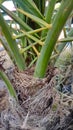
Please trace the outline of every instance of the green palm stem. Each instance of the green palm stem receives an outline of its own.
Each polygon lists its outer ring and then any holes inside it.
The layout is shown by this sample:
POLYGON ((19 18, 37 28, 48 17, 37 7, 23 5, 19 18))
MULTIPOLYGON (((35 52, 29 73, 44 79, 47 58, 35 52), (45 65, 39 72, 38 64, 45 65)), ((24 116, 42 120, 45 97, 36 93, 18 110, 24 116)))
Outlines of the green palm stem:
POLYGON ((16 42, 12 37, 9 26, 8 26, 1 13, 0 14, 0 25, 2 29, 2 31, 5 37, 12 52, 14 56, 14 58, 18 67, 20 70, 24 70, 25 66, 24 61, 20 53, 19 54, 19 50, 16 42))
POLYGON ((1 36, 0 39, 1 42, 4 48, 10 57, 10 58, 13 62, 14 63, 15 63, 13 54, 9 46, 8 47, 8 43, 7 43, 5 38, 1 36))
MULTIPOLYGON (((54 8, 56 1, 57 0, 50 0, 49 3, 48 7, 47 8, 46 14, 45 15, 45 19, 47 23, 51 24, 52 17, 54 9, 54 8)), ((45 37, 47 33, 48 29, 44 30, 42 33, 42 37, 45 37)))
POLYGON ((9 92, 10 96, 16 99, 17 101, 17 96, 13 86, 12 85, 8 78, 4 72, 0 70, 0 76, 4 81, 6 85, 9 92))
POLYGON ((36 77, 43 78, 45 75, 48 64, 49 61, 55 45, 62 29, 71 12, 73 8, 73 0, 63 0, 61 4, 60 8, 54 20, 51 30, 48 31, 46 39, 44 44, 41 50, 40 56, 39 57, 37 61, 37 63, 35 69, 34 76, 36 77))

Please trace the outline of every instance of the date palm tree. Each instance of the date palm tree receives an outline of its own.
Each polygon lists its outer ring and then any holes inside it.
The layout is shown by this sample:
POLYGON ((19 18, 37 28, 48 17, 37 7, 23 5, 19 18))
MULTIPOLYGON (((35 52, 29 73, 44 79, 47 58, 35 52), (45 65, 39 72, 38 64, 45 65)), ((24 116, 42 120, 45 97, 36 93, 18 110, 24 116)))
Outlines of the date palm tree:
MULTIPOLYGON (((51 56, 55 57, 56 56, 58 57, 60 53, 66 44, 67 41, 72 41, 72 39, 73 30, 71 30, 72 33, 69 32, 68 38, 70 36, 71 38, 61 39, 63 40, 59 41, 58 40, 58 38, 68 18, 72 16, 71 11, 72 13, 73 5, 73 0, 59 0, 61 1, 55 0, 48 0, 48 5, 46 8, 46 0, 12 0, 15 6, 16 10, 15 12, 12 12, 2 5, 2 1, 3 2, 7 0, 1 0, 0 5, 0 9, 3 11, 0 11, 0 25, 2 29, 2 31, 7 41, 8 46, 9 50, 13 56, 11 57, 14 57, 14 60, 20 70, 24 70, 26 65, 25 65, 28 58, 30 65, 32 65, 37 59, 34 75, 36 77, 43 78, 45 75, 46 70, 49 62, 51 58, 51 56), (19 29, 13 29, 11 26, 11 24, 7 24, 7 23, 4 19, 2 14, 3 12, 10 16, 13 20, 12 22, 17 25, 17 24, 19 25, 19 29), (59 1, 60 6, 56 10, 55 6, 59 1), (20 45, 20 48, 18 48, 16 41, 17 40, 18 40, 20 45), (63 45, 59 44, 59 43, 63 42, 63 45), (57 43, 58 41, 58 44, 57 43)), ((3 44, 4 46, 4 42, 2 42, 3 44)))

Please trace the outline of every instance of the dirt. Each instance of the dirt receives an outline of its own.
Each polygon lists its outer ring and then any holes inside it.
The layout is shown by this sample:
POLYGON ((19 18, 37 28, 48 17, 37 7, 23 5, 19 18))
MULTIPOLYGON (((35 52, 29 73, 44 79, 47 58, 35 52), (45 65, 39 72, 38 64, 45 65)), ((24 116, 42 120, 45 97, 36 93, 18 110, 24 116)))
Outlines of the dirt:
POLYGON ((62 92, 57 90, 56 87, 57 86, 61 83, 58 82, 58 78, 56 81, 56 77, 61 75, 63 74, 63 82, 62 80, 63 85, 73 84, 72 66, 69 66, 67 70, 69 70, 64 72, 66 73, 62 73, 59 69, 55 67, 49 66, 48 67, 45 78, 43 79, 33 78, 34 66, 30 68, 27 69, 23 72, 18 71, 18 69, 14 67, 9 58, 7 58, 8 56, 6 52, 2 52, 4 53, 1 53, 0 62, 0 69, 4 71, 7 75, 16 91, 18 97, 18 101, 16 101, 12 98, 10 96, 2 79, 0 79, 0 120, 1 124, 0 126, 1 130, 25 130, 73 130, 73 94, 71 93, 62 93, 62 92))

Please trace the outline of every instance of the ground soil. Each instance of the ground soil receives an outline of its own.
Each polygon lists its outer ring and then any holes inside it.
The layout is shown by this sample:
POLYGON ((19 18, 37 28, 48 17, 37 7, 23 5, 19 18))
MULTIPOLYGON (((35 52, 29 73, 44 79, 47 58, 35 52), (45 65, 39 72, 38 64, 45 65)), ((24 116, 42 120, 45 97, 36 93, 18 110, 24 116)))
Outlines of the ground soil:
POLYGON ((49 65, 44 79, 34 78, 33 75, 35 66, 28 68, 23 72, 18 71, 18 69, 14 67, 12 63, 8 57, 7 53, 4 50, 1 54, 0 52, 0 70, 2 70, 6 73, 12 84, 15 89, 16 93, 17 93, 18 101, 16 101, 12 98, 10 96, 7 89, 6 90, 6 86, 2 80, 1 78, 0 81, 0 130, 44 130, 73 130, 73 96, 72 92, 68 94, 64 93, 63 93, 57 89, 56 88, 59 84, 60 83, 56 79, 56 78, 58 75, 62 75, 64 76, 63 80, 63 84, 68 85, 69 83, 72 87, 73 85, 73 69, 72 65, 69 65, 66 71, 63 73, 57 68, 49 65))

